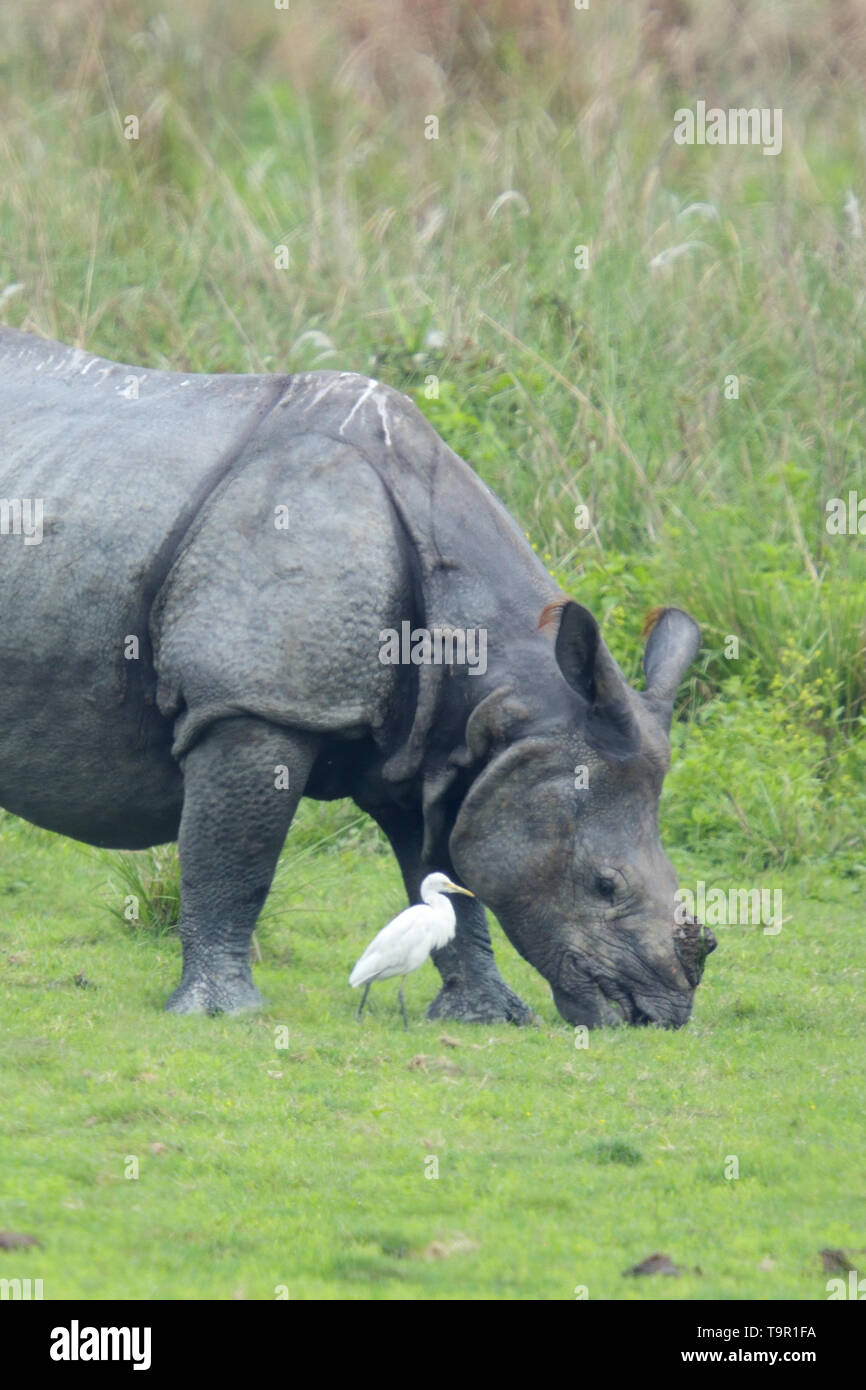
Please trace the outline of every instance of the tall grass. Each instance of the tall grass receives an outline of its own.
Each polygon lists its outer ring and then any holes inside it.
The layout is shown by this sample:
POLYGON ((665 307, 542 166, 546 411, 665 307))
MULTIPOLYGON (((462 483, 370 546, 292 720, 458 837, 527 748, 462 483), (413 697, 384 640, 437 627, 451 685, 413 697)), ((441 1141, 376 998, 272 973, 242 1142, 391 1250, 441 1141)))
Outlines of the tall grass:
MULTIPOLYGON (((181 913, 181 875, 177 843, 169 843, 138 851, 95 850, 94 855, 106 871, 105 903, 108 911, 121 925, 133 930, 143 930, 159 937, 176 931, 181 913)), ((348 801, 313 804, 304 803, 294 822, 290 839, 277 864, 273 885, 277 891, 287 887, 298 897, 309 890, 317 875, 310 876, 310 861, 327 854, 360 852, 368 856, 387 850, 387 842, 377 827, 348 801)), ((280 912, 270 901, 259 919, 257 937, 280 912)), ((254 937, 254 953, 261 958, 258 940, 254 937)))
MULTIPOLYGON (((0 285, 20 284, 3 309, 10 321, 122 359, 197 370, 293 370, 321 366, 368 370, 414 395, 435 426, 503 496, 564 586, 596 607, 618 657, 636 675, 642 611, 659 602, 684 604, 702 621, 706 648, 680 712, 694 714, 718 698, 769 702, 775 712, 797 702, 790 672, 780 688, 781 653, 797 653, 796 683, 820 693, 799 727, 821 726, 836 758, 859 733, 866 688, 866 538, 827 534, 826 500, 866 486, 863 375, 866 248, 851 195, 866 206, 863 157, 866 3, 663 0, 589 8, 522 0, 347 0, 331 7, 294 0, 289 11, 195 0, 167 19, 158 3, 23 2, 0 13, 3 91, 0 101, 0 285), (751 147, 677 147, 672 138, 674 111, 703 97, 711 105, 781 107, 785 142, 777 159, 751 147), (662 251, 693 241, 696 247, 653 269, 662 251), (575 503, 590 507, 591 528, 575 530, 575 503), (289 269, 276 269, 275 247, 288 247, 289 269), (588 247, 588 270, 575 268, 575 247, 588 247), (126 117, 138 117, 138 139, 124 138, 126 117), (429 376, 438 377, 438 399, 423 391, 429 376)), ((830 795, 834 758, 816 772, 830 795)))

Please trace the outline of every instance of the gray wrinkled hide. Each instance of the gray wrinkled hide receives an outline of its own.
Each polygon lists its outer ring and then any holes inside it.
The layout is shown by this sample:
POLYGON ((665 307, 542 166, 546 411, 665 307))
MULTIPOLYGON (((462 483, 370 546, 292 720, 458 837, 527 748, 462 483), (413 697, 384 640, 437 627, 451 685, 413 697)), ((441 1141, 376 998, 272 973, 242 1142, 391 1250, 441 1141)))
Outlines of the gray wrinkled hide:
MULTIPOLYGON (((179 1011, 235 1010, 260 1003, 248 968, 248 942, 299 798, 350 796, 381 823, 394 846, 411 898, 428 867, 455 872, 491 906, 516 946, 550 980, 560 1012, 572 1022, 685 1022, 710 940, 694 931, 674 935, 672 872, 657 840, 657 803, 668 755, 666 734, 676 685, 697 648, 697 629, 680 610, 666 609, 647 644, 647 693, 630 691, 586 609, 566 603, 558 624, 539 629, 542 608, 561 597, 506 510, 464 462, 446 447, 405 395, 355 374, 322 372, 292 376, 183 375, 121 366, 0 327, 0 523, 12 528, 15 501, 42 499, 42 543, 0 534, 0 805, 40 825, 94 844, 135 848, 180 837, 184 972, 169 1006, 179 1011), (480 628, 487 633, 487 668, 385 665, 379 659, 382 631, 414 626, 480 628), (576 765, 590 769, 587 790, 573 786, 576 765), (289 790, 275 786, 280 767, 288 770, 289 790), (288 529, 275 524, 280 508, 288 508, 288 529)), ((496 973, 482 907, 460 899, 458 938, 435 957, 444 982, 431 1014, 465 1019, 526 1018, 527 1010, 496 973)))

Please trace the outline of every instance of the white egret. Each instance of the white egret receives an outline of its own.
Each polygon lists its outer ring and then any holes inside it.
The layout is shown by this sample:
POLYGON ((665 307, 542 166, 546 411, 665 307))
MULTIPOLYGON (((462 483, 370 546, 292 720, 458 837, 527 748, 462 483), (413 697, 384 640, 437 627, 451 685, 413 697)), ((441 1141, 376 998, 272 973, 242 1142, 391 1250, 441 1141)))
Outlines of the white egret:
POLYGON ((348 981, 352 987, 366 986, 357 1015, 360 1020, 373 981, 402 976, 399 995, 404 1027, 408 1029, 403 990, 406 976, 421 966, 433 950, 441 948, 454 937, 456 930, 456 916, 454 908, 446 894, 458 893, 473 897, 470 891, 455 884, 444 873, 436 872, 426 876, 420 886, 421 903, 407 908, 381 930, 366 949, 352 971, 348 981))

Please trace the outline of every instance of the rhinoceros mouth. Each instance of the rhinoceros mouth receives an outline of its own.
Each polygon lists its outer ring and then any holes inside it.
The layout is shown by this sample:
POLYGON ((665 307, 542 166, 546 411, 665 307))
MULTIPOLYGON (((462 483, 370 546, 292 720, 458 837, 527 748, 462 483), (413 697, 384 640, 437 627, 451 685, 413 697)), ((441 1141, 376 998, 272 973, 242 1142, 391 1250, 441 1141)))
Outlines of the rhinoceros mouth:
POLYGON ((553 987, 554 1001, 559 1012, 566 1021, 576 1026, 581 1025, 590 1027, 631 1025, 642 1026, 654 1020, 641 1009, 622 991, 606 992, 599 983, 594 983, 589 989, 573 992, 553 987))
POLYGON ((678 1029, 687 1021, 691 1011, 691 997, 661 1002, 644 1000, 619 987, 595 982, 592 989, 576 992, 553 987, 554 1002, 561 1016, 570 1024, 590 1027, 611 1026, 627 1026, 642 1027, 652 1025, 678 1029))
POLYGON ((567 952, 562 963, 557 982, 552 986, 555 1004, 562 1017, 571 1024, 591 1027, 608 1026, 646 1026, 651 1024, 678 1029, 687 1021, 691 1013, 693 990, 678 991, 674 994, 669 990, 656 994, 638 987, 629 988, 625 984, 590 973, 567 952))

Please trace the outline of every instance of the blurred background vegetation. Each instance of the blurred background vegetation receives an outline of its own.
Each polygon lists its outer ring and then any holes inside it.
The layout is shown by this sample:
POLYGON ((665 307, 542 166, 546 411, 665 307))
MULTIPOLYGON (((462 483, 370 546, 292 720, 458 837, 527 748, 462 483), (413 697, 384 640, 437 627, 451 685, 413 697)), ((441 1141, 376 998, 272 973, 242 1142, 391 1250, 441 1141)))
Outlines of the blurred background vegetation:
MULTIPOLYGON (((827 535, 826 502, 855 488, 863 497, 865 248, 858 203, 864 196, 866 5, 863 0, 628 0, 577 11, 570 0, 342 0, 339 4, 191 1, 170 11, 154 0, 22 0, 0 11, 0 312, 7 322, 125 361, 196 371, 289 371, 323 367, 367 371, 411 394, 439 432, 500 493, 561 585, 594 609, 625 672, 638 680, 642 617, 659 602, 685 605, 702 623, 705 647, 681 698, 663 814, 668 842, 717 862, 762 869, 806 857, 853 875, 866 871, 866 537, 827 535), (674 111, 703 97, 709 105, 782 108, 784 148, 776 159, 753 147, 681 147, 673 143, 674 111), (592 525, 576 530, 575 505, 587 505, 592 525), (577 246, 587 247, 588 269, 575 268, 577 246), (738 378, 738 398, 725 397, 728 377, 738 378)), ((312 844, 357 819, 351 809, 318 808, 301 832, 312 844)))

